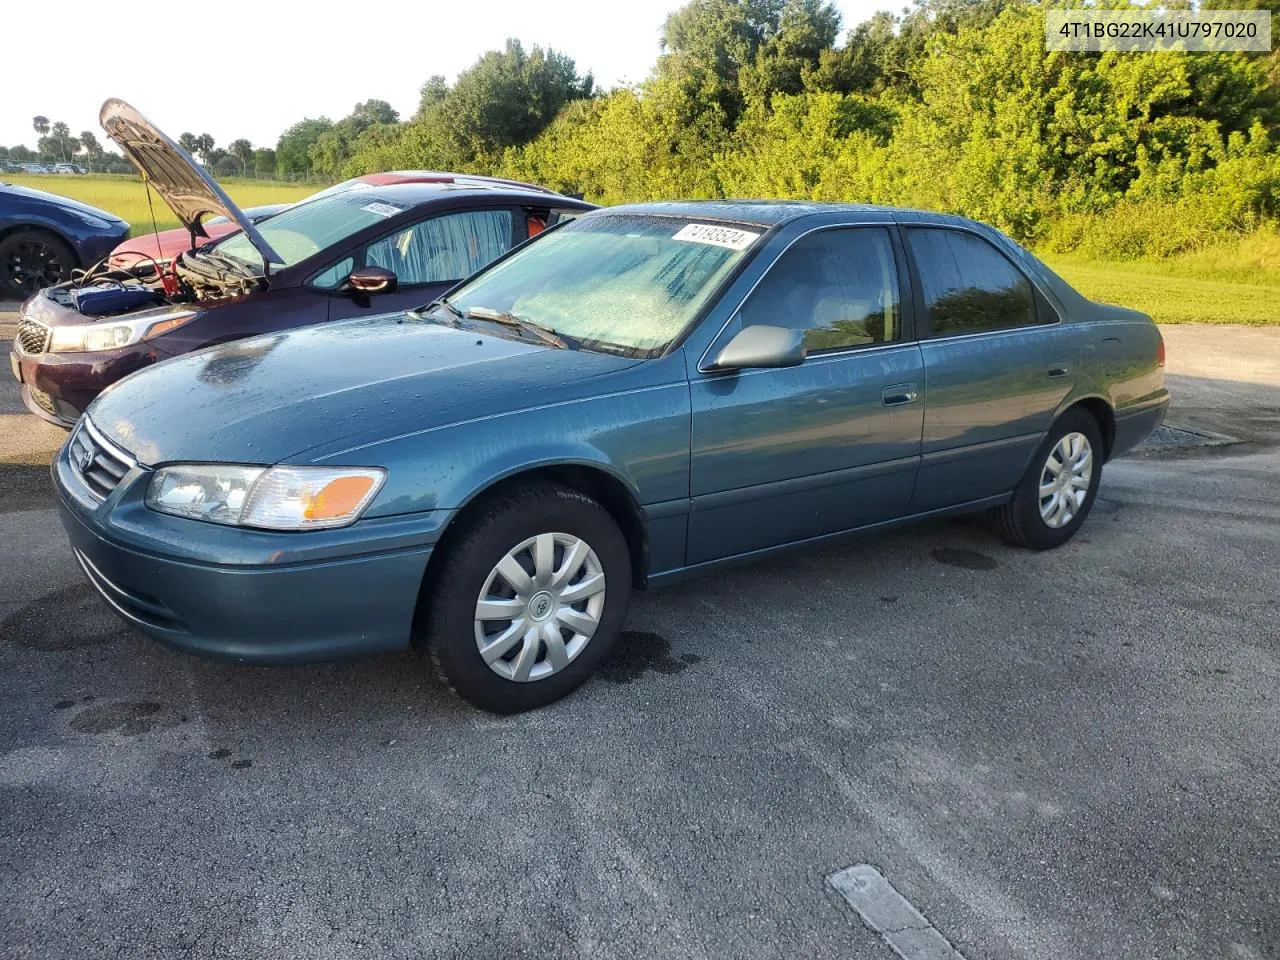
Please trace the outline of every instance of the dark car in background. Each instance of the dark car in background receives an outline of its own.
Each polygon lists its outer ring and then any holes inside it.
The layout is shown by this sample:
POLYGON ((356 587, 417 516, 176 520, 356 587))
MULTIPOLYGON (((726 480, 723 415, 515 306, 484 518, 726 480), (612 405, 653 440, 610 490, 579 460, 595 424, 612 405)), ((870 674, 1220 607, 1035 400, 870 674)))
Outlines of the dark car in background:
POLYGON ((108 255, 116 245, 128 235, 130 227, 127 222, 105 211, 77 201, 35 189, 0 182, 0 299, 23 299, 46 287, 69 280, 72 270, 92 267, 108 255))
POLYGON ((421 306, 558 218, 577 216, 593 205, 532 186, 472 176, 440 174, 427 181, 327 191, 256 225, 185 151, 124 102, 109 99, 101 111, 102 126, 189 230, 200 236, 205 219, 222 215, 237 226, 239 232, 179 255, 163 271, 144 265, 45 289, 23 304, 11 364, 29 411, 68 428, 101 390, 143 367, 210 345, 300 326, 421 306))
POLYGON ((873 207, 724 202, 648 204, 597 211, 562 225, 493 264, 426 309, 283 332, 185 356, 121 383, 92 405, 53 464, 63 522, 85 575, 114 609, 149 635, 185 650, 243 661, 294 662, 401 648, 419 639, 451 688, 484 709, 507 712, 544 705, 580 685, 617 641, 632 587, 661 583, 792 545, 927 517, 989 510, 1006 539, 1037 550, 1061 546, 1081 528, 1098 492, 1104 462, 1129 450, 1161 422, 1168 404, 1161 333, 1145 314, 1090 302, 999 231, 959 217, 873 207))

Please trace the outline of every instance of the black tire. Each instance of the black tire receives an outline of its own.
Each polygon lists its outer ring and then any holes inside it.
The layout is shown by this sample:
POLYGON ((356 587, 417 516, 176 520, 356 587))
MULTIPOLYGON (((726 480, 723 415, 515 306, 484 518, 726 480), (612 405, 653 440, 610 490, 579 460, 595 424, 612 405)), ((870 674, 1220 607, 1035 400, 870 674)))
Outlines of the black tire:
POLYGON ((1056 548, 1071 539, 1086 519, 1096 498, 1101 477, 1104 451, 1101 433, 1096 419, 1084 409, 1070 409, 1056 421, 1035 453, 1010 502, 992 510, 991 515, 998 533, 1008 542, 1032 549, 1043 550, 1056 548), (1040 482, 1050 455, 1064 437, 1074 433, 1082 434, 1088 439, 1092 460, 1089 485, 1084 500, 1069 521, 1058 527, 1050 526, 1041 516, 1040 482))
MULTIPOLYGON (((626 540, 610 514, 598 502, 572 489, 551 483, 532 485, 486 502, 481 513, 451 543, 425 598, 425 622, 420 622, 424 644, 439 676, 455 693, 478 708, 506 715, 537 708, 558 700, 580 686, 610 652, 620 632, 632 585, 631 559, 626 540), (556 673, 522 682, 500 675, 482 659, 477 640, 476 605, 498 563, 513 549, 530 539, 546 533, 558 533, 583 540, 595 554, 604 576, 603 608, 598 615, 598 624, 583 648, 556 673)), ((535 669, 550 667, 546 647, 542 645, 535 669)), ((562 565, 563 553, 556 553, 555 567, 562 565)), ((517 642, 512 653, 517 655, 522 645, 517 642)), ((506 665, 513 667, 515 656, 506 665)))
POLYGON ((78 266, 77 258, 71 248, 61 239, 46 231, 35 229, 19 229, 0 238, 0 296, 18 299, 24 299, 42 289, 70 279, 72 270, 78 266))

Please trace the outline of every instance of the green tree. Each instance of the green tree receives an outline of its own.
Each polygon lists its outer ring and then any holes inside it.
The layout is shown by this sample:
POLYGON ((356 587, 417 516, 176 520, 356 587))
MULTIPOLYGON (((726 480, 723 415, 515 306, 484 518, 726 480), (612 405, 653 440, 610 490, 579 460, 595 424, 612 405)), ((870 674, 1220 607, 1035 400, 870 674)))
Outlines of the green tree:
POLYGON ((100 163, 103 155, 103 149, 95 134, 90 129, 81 132, 78 139, 85 152, 91 172, 95 164, 100 163))
POLYGON ((823 0, 788 0, 778 19, 776 29, 771 29, 757 50, 754 62, 744 67, 740 75, 740 83, 744 98, 765 104, 773 94, 798 94, 804 90, 806 76, 818 69, 823 53, 832 48, 840 31, 840 14, 833 5, 823 0))
POLYGON ((337 177, 353 154, 360 139, 370 128, 391 126, 398 122, 398 114, 387 102, 380 100, 369 100, 355 105, 351 114, 336 123, 329 129, 320 134, 308 148, 307 153, 310 169, 317 173, 337 177))
MULTIPOLYGON (((508 40, 503 51, 488 51, 474 65, 461 73, 452 88, 435 76, 423 86, 419 112, 411 122, 390 129, 388 124, 372 124, 358 137, 351 160, 344 166, 347 173, 399 167, 426 167, 487 172, 500 166, 505 149, 528 142, 549 124, 568 101, 589 97, 595 87, 590 75, 580 76, 572 59, 553 50, 535 47, 526 52, 518 40, 508 40)), ((327 143, 317 143, 311 161, 327 165, 338 152, 327 143)))
POLYGON ((496 157, 506 147, 526 142, 534 137, 551 121, 566 102, 590 95, 593 85, 591 76, 579 77, 572 58, 535 46, 527 54, 518 40, 510 39, 503 51, 486 52, 474 66, 461 73, 446 99, 435 107, 427 119, 446 139, 449 151, 457 158, 482 160, 496 157))
POLYGON ((450 91, 450 86, 442 75, 432 75, 423 85, 420 89, 420 95, 419 110, 414 119, 421 119, 434 107, 445 99, 450 91))
POLYGON ((69 126, 63 122, 53 122, 50 127, 48 135, 40 138, 37 144, 37 148, 41 154, 62 162, 69 162, 79 148, 79 140, 71 135, 69 126))
POLYGON ((50 130, 50 120, 46 117, 42 115, 38 115, 33 118, 33 128, 38 135, 42 137, 49 134, 50 130))
POLYGON ((276 175, 277 160, 275 150, 270 148, 258 148, 253 151, 252 164, 255 175, 260 176, 272 176, 276 175))
POLYGON ((319 136, 332 128, 333 124, 327 117, 305 118, 288 128, 281 136, 276 147, 277 170, 281 176, 294 176, 307 174, 311 169, 308 150, 319 136))
POLYGON ((199 147, 199 138, 191 132, 184 132, 178 137, 178 142, 181 147, 190 154, 195 154, 199 147))
POLYGON ((237 160, 240 166, 240 171, 241 175, 247 175, 248 165, 252 159, 254 152, 253 147, 250 141, 244 138, 240 138, 232 142, 229 147, 229 154, 237 160))
POLYGON ((201 159, 202 164, 207 168, 211 167, 213 162, 211 156, 216 147, 215 139, 209 133, 203 133, 195 138, 195 148, 201 159))

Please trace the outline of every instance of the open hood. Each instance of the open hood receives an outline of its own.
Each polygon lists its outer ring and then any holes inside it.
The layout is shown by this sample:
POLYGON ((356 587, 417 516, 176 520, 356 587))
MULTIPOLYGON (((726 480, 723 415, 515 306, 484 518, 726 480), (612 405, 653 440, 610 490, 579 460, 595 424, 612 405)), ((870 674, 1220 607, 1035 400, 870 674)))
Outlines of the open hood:
POLYGON ((120 99, 106 100, 100 111, 100 123, 108 135, 160 195, 189 231, 198 236, 208 237, 202 221, 214 216, 222 216, 238 226, 268 263, 284 264, 284 260, 272 249, 250 220, 235 204, 211 176, 183 149, 152 124, 133 107, 120 99))

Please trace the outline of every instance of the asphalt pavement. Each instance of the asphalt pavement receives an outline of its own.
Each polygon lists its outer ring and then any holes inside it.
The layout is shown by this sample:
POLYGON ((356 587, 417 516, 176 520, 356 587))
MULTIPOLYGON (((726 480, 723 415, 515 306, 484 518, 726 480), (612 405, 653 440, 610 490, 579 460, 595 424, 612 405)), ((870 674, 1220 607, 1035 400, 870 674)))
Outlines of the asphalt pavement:
POLYGON ((980 522, 958 519, 794 553, 634 599, 621 649, 596 680, 552 708, 508 719, 483 715, 450 698, 413 654, 302 668, 249 668, 208 662, 164 650, 115 620, 80 577, 52 510, 44 464, 61 436, 20 413, 6 375, 0 388, 0 957, 85 957, 828 958, 893 959, 892 947, 929 931, 967 958, 1263 958, 1280 956, 1280 652, 1276 584, 1280 579, 1280 333, 1181 327, 1167 333, 1175 423, 1242 438, 1238 445, 1150 448, 1107 466, 1095 512, 1072 544, 1040 555, 1002 545, 980 522), (876 933, 877 907, 860 905, 839 878, 866 877, 897 894, 917 923, 876 933))

